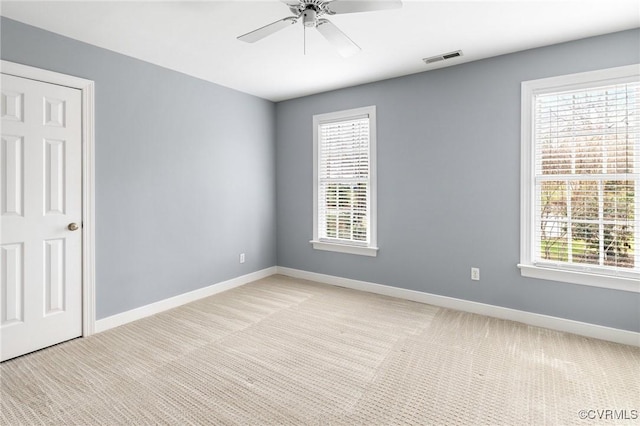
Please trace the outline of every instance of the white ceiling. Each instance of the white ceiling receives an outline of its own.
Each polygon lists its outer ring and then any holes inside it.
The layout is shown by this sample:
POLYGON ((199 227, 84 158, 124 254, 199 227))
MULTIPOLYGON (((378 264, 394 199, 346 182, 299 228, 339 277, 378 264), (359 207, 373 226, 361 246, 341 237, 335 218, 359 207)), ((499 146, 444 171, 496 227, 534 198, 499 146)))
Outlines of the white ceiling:
POLYGON ((292 14, 285 4, 275 0, 249 1, 109 1, 2 1, 0 11, 3 16, 267 99, 278 101, 334 89, 420 72, 531 48, 613 32, 640 27, 640 2, 636 0, 586 0, 420 1, 404 0, 403 9, 331 16, 330 20, 362 48, 362 52, 351 58, 343 58, 313 29, 306 31, 306 56, 303 52, 303 27, 300 22, 252 45, 239 41, 235 37, 292 14), (463 57, 427 66, 421 58, 458 50, 463 50, 463 57))

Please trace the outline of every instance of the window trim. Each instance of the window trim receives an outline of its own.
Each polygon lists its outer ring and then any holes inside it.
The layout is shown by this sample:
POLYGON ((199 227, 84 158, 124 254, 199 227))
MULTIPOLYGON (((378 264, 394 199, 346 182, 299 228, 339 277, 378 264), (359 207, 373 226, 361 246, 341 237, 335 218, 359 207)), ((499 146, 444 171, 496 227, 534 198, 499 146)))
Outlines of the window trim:
MULTIPOLYGON (((535 278, 619 290, 640 293, 640 282, 637 278, 605 274, 598 271, 574 271, 567 269, 560 269, 551 265, 535 265, 532 256, 533 239, 533 209, 535 205, 534 176, 533 176, 535 156, 533 138, 533 122, 532 118, 534 95, 585 88, 612 83, 634 82, 640 80, 640 64, 625 66, 521 82, 521 172, 520 263, 517 265, 523 277, 535 278)), ((638 250, 638 236, 640 232, 639 226, 635 228, 635 250, 638 250)), ((636 211, 640 202, 640 197, 636 196, 636 211)), ((635 252, 637 263, 639 253, 635 252)))
POLYGON ((310 242, 314 249, 375 257, 378 251, 377 240, 377 161, 376 152, 377 132, 376 105, 320 114, 313 115, 313 238, 310 242), (369 145, 369 218, 369 244, 352 244, 324 241, 319 238, 318 219, 318 190, 319 182, 318 173, 319 151, 318 128, 321 123, 349 119, 367 115, 369 119, 369 132, 370 136, 369 145))

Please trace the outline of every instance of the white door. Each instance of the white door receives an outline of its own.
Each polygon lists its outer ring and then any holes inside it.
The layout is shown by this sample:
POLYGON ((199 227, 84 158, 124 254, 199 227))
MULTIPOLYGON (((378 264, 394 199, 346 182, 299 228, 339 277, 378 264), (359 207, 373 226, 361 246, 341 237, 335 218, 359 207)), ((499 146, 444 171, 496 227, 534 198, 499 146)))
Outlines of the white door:
POLYGON ((81 150, 81 91, 75 89, 3 74, 1 82, 1 100, 0 199, 0 276, 1 282, 0 305, 0 359, 5 360, 80 336, 82 332, 82 284, 81 279, 82 249, 81 150))

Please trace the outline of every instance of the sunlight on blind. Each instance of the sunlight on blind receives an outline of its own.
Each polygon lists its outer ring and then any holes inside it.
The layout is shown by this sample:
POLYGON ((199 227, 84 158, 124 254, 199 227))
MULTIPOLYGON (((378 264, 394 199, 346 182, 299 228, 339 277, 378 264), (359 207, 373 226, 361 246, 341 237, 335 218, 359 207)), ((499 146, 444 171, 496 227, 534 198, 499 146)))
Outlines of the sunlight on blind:
POLYGON ((536 216, 533 262, 544 264, 555 264, 580 270, 605 269, 618 275, 636 275, 640 269, 639 255, 637 247, 640 173, 640 83, 627 83, 594 88, 536 95, 534 104, 535 185, 536 216))

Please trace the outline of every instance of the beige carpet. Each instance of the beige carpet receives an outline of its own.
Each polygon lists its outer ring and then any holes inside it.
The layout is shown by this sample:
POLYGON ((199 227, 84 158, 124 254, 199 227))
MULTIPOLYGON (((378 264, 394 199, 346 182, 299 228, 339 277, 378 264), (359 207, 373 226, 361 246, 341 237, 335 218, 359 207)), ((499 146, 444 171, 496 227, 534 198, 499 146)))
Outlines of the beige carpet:
POLYGON ((1 364, 0 420, 3 425, 44 424, 116 425, 120 424, 351 425, 441 424, 456 425, 504 424, 639 424, 631 417, 640 410, 640 349, 387 297, 278 276, 272 277, 90 337, 78 339, 1 364), (585 414, 594 419, 581 419, 579 410, 594 410, 585 414), (615 421, 600 417, 623 417, 615 421), (609 414, 600 410, 618 410, 609 414))

